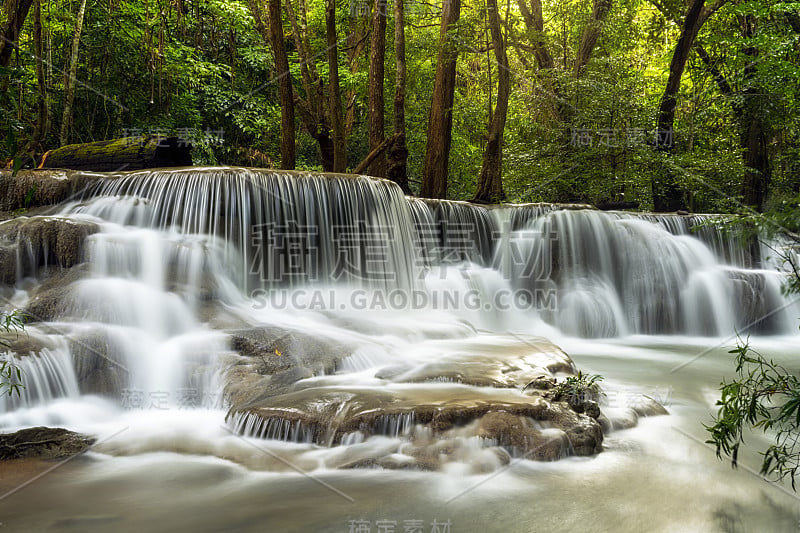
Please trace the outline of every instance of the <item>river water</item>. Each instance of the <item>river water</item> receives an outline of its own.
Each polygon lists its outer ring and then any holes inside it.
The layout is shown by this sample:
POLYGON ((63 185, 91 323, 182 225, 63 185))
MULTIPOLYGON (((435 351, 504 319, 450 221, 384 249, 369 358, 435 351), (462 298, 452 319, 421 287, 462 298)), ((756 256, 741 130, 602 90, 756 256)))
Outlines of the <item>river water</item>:
MULTIPOLYGON (((786 484, 767 482, 757 475, 766 436, 750 434, 737 471, 716 457, 706 438, 721 380, 734 374, 731 350, 740 331, 754 347, 794 371, 800 371, 796 333, 800 307, 780 293, 781 277, 769 260, 709 225, 692 232, 704 217, 638 216, 537 205, 490 210, 457 203, 405 199, 393 185, 375 180, 270 173, 239 169, 193 170, 112 175, 77 200, 59 208, 59 216, 98 223, 102 230, 87 239, 88 276, 73 283, 57 320, 29 325, 29 334, 48 339, 49 349, 18 360, 27 378, 24 398, 3 400, 0 425, 3 432, 38 425, 56 425, 97 436, 98 443, 86 454, 64 462, 0 467, 0 523, 9 531, 425 531, 800 531, 800 500, 786 484), (518 390, 469 385, 442 378, 418 381, 386 378, 387 369, 401 368, 403 375, 476 376, 489 360, 521 365, 550 341, 564 350, 582 372, 604 376, 605 412, 622 411, 630 400, 644 394, 664 404, 670 415, 639 419, 637 427, 607 433, 602 454, 543 463, 516 456, 505 466, 480 443, 468 440, 461 456, 435 472, 340 467, 348 458, 378 455, 397 448, 406 438, 401 429, 351 437, 343 446, 251 436, 226 417, 225 370, 235 356, 228 342, 230 331, 267 326, 302 332, 350 348, 335 370, 304 378, 315 390, 404 391, 414 397, 522 397, 518 390), (107 354, 120 369, 124 386, 118 396, 81 392, 73 365, 75 340, 101 334, 114 349, 107 354)), ((39 286, 35 278, 19 280, 11 302, 23 308, 39 286)))

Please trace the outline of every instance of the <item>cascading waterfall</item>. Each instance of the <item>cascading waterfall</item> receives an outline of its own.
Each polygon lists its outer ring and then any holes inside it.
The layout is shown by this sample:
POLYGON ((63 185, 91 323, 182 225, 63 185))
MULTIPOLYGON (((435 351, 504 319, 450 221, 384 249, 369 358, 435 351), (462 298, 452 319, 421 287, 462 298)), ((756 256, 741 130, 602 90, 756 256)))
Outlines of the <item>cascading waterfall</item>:
MULTIPOLYGON (((242 324, 294 320, 304 328, 320 327, 306 316, 318 316, 349 331, 374 328, 383 315, 368 308, 357 314, 348 306, 317 309, 315 314, 285 307, 254 312, 253 295, 320 287, 351 290, 423 292, 428 295, 424 309, 398 309, 386 319, 386 343, 399 343, 392 335, 416 339, 470 335, 477 331, 535 330, 544 322, 573 337, 614 337, 662 334, 721 337, 738 331, 765 334, 792 334, 798 308, 780 293, 781 273, 757 268, 759 257, 701 217, 612 213, 539 204, 484 207, 465 203, 405 198, 394 184, 373 178, 224 168, 129 172, 96 180, 80 199, 60 207, 60 217, 99 226, 99 231, 86 237, 81 254, 90 266, 89 275, 72 283, 58 316, 65 331, 80 325, 105 339, 124 373, 123 394, 139 393, 147 404, 166 391, 174 396, 157 400, 170 408, 186 407, 177 390, 192 394, 191 407, 221 407, 223 390, 219 377, 222 361, 230 351, 227 334, 214 321, 221 308, 231 311, 242 324), (397 323, 399 315, 427 312, 424 331, 397 323), (474 294, 474 305, 442 305, 449 295, 474 294), (497 294, 514 295, 506 309, 497 309, 497 294)), ((77 378, 64 367, 71 349, 65 345, 60 351, 20 359, 32 384, 24 399, 3 404, 6 410, 77 393, 77 378)), ((308 443, 316 429, 279 418, 265 420, 239 412, 228 422, 238 433, 308 443)), ((378 343, 358 347, 337 365, 334 386, 351 379, 372 379, 376 369, 387 365, 394 357, 378 343)), ((380 417, 368 431, 395 438, 408 434, 414 425, 414 411, 380 417)), ((424 382, 430 387, 459 385, 463 377, 440 372, 424 382)), ((350 431, 341 441, 360 442, 364 433, 350 431)), ((18 254, 37 255, 29 246, 18 246, 18 254)), ((282 356, 277 346, 266 346, 277 357, 282 356)), ((322 380, 323 370, 307 376, 322 380)), ((295 300, 306 307, 309 298, 295 300)))
POLYGON ((135 173, 99 182, 85 194, 86 201, 65 208, 64 214, 88 214, 123 225, 173 231, 181 235, 206 235, 224 241, 224 261, 236 263, 239 287, 247 291, 263 286, 290 285, 341 280, 373 286, 412 287, 415 280, 412 258, 408 252, 412 247, 410 216, 402 192, 389 182, 342 175, 333 176, 301 175, 244 169, 195 169, 135 173), (378 260, 368 252, 376 247, 384 253, 378 260))
MULTIPOLYGON (((741 523, 746 530, 788 530, 796 520, 796 503, 754 476, 732 470, 700 445, 719 377, 731 373, 730 335, 745 332, 782 362, 793 361, 799 307, 780 291, 784 276, 773 257, 717 228, 713 217, 601 212, 582 207, 538 204, 495 206, 405 198, 394 184, 369 178, 227 168, 144 171, 93 176, 91 187, 51 218, 31 216, 0 223, 0 264, 10 265, 0 291, 16 307, 41 313, 19 338, 3 335, 17 353, 0 354, 22 368, 22 397, 0 397, 0 431, 55 424, 98 438, 92 453, 57 470, 1 502, 3 523, 16 530, 68 529, 99 530, 178 529, 191 516, 202 530, 274 528, 341 531, 359 522, 406 525, 453 517, 453 530, 585 529, 587 516, 597 531, 639 530, 645 522, 660 530, 713 531, 741 523), (597 439, 600 423, 532 390, 578 370, 605 375, 601 408, 608 425, 597 439), (422 305, 354 305, 353 296, 391 302, 391 291, 421 295, 422 305), (647 394, 666 406, 670 416, 655 417, 634 408, 647 394), (539 463, 572 455, 592 456, 586 460, 539 463)), ((744 451, 741 464, 757 464, 744 451)))
POLYGON ((6 412, 15 409, 22 409, 40 406, 59 398, 77 398, 80 394, 70 354, 65 342, 56 348, 44 348, 35 355, 6 353, 5 359, 20 370, 21 380, 14 379, 15 383, 21 385, 19 394, 0 395, 0 412, 6 412))
POLYGON ((429 291, 441 280, 445 290, 455 290, 453 273, 441 273, 443 267, 456 267, 467 286, 483 285, 483 292, 499 290, 497 282, 475 281, 498 273, 513 289, 529 291, 531 305, 545 320, 569 334, 588 337, 652 334, 722 335, 756 326, 767 333, 785 331, 787 313, 777 309, 786 303, 776 292, 780 274, 749 269, 759 261, 756 253, 720 231, 704 216, 636 215, 565 209, 544 205, 527 205, 488 209, 466 203, 403 198, 391 183, 367 178, 281 173, 243 169, 199 169, 134 173, 100 181, 86 192, 84 201, 64 208, 63 215, 91 215, 126 228, 115 234, 108 229, 92 239, 90 255, 97 271, 151 278, 151 283, 181 294, 193 308, 211 284, 223 285, 219 299, 233 298, 237 289, 245 293, 259 287, 292 287, 335 283, 389 289, 413 290, 423 284, 429 291), (766 290, 762 298, 744 298, 747 284, 766 290), (762 311, 771 318, 753 325, 747 320, 762 311), (223 271, 225 275, 207 279, 208 273, 223 271), (158 279, 168 269, 173 279, 158 279), (137 236, 130 231, 130 226, 142 228, 137 236), (169 242, 162 242, 165 232, 172 236, 169 242), (129 249, 132 239, 140 249, 129 249))

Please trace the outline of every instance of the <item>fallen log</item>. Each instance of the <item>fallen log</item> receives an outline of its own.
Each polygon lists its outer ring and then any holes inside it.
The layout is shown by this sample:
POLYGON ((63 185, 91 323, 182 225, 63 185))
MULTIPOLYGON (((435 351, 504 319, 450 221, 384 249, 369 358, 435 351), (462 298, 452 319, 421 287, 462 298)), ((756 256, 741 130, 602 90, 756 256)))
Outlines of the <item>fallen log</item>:
POLYGON ((182 138, 151 135, 135 136, 89 143, 68 145, 46 152, 38 168, 54 168, 106 172, 110 172, 151 168, 188 166, 192 166, 191 150, 193 145, 182 138))

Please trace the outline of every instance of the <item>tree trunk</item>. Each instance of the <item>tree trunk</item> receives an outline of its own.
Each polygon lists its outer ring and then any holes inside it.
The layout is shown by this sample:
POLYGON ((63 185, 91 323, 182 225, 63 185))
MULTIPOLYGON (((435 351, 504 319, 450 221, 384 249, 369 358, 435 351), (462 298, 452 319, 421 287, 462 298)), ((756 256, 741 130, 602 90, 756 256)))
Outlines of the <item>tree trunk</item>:
POLYGON ((421 196, 433 198, 447 198, 449 152, 452 138, 452 109, 454 100, 457 54, 457 43, 449 36, 449 32, 454 32, 460 16, 460 0, 451 0, 443 3, 440 40, 427 135, 427 145, 424 163, 421 196))
POLYGON ((576 58, 575 67, 575 77, 579 77, 584 66, 588 64, 604 25, 606 17, 612 6, 612 0, 594 0, 592 13, 589 21, 584 28, 576 58))
MULTIPOLYGON (((744 50, 748 60, 744 70, 744 98, 741 107, 741 143, 743 150, 743 161, 745 169, 742 189, 743 203, 759 211, 763 209, 771 176, 771 167, 768 150, 769 128, 762 105, 762 92, 756 84, 755 77, 757 70, 759 52, 758 48, 751 46, 744 50)), ((752 15, 740 16, 740 23, 744 39, 752 40, 756 33, 755 20, 752 15)))
MULTIPOLYGON (((719 0, 712 8, 706 8, 703 0, 692 0, 684 19, 682 30, 671 60, 668 80, 660 102, 657 118, 657 129, 655 137, 655 145, 658 150, 671 151, 674 145, 673 130, 678 93, 683 73, 691 50, 701 27, 711 14, 724 4, 726 0, 719 0)), ((684 193, 678 185, 673 175, 665 173, 651 181, 654 211, 658 212, 673 211, 684 209, 686 205, 684 193)))
MULTIPOLYGON (((360 17, 351 18, 353 26, 349 30, 346 40, 346 54, 348 66, 351 75, 358 76, 362 71, 362 56, 367 64, 369 60, 368 37, 371 30, 370 21, 360 17)), ((359 92, 355 85, 351 85, 344 95, 345 108, 344 112, 345 130, 345 136, 349 138, 357 121, 361 118, 356 106, 356 102, 359 92)))
POLYGON ((346 140, 344 134, 344 128, 342 110, 341 93, 339 83, 338 60, 338 50, 335 14, 335 0, 326 0, 326 10, 325 14, 326 26, 327 55, 329 71, 329 104, 330 120, 333 137, 333 151, 334 159, 333 172, 345 172, 347 167, 346 154, 346 140))
POLYGON ((387 138, 377 147, 368 154, 361 163, 358 164, 352 172, 354 174, 362 174, 377 158, 382 156, 386 150, 388 150, 398 137, 394 135, 391 137, 387 138))
POLYGON ((674 123, 676 103, 682 77, 688 57, 700 28, 699 23, 705 0, 693 0, 684 19, 683 28, 670 63, 668 80, 660 102, 657 120, 659 146, 670 148, 672 144, 666 136, 667 132, 671 133, 674 123))
POLYGON ((335 171, 335 152, 334 143, 331 137, 329 130, 325 130, 314 137, 318 144, 322 167, 325 172, 335 171))
MULTIPOLYGON (((566 122, 573 113, 571 104, 563 96, 563 91, 557 78, 554 74, 555 62, 549 51, 545 40, 544 21, 541 0, 530 0, 530 9, 524 0, 517 0, 526 28, 528 36, 532 44, 532 50, 537 62, 540 71, 545 71, 544 76, 540 76, 542 82, 546 83, 553 97, 554 105, 552 109, 553 118, 558 122, 566 122)), ((524 54, 519 54, 521 58, 524 54)))
POLYGON ((20 32, 32 4, 33 0, 5 0, 4 7, 7 17, 0 42, 0 67, 7 67, 10 65, 13 51, 17 46, 20 32))
MULTIPOLYGON (((375 0, 372 22, 371 47, 369 74, 368 106, 369 146, 370 151, 374 150, 384 142, 384 77, 385 41, 387 10, 387 0, 375 0)), ((386 172, 385 156, 381 153, 368 167, 367 174, 378 177, 384 177, 386 172)))
MULTIPOLYGON (((745 168, 742 186, 743 203, 761 212, 767 193, 772 170, 769 158, 768 145, 770 130, 769 125, 765 122, 761 106, 759 91, 756 87, 746 86, 743 92, 743 98, 737 98, 729 82, 714 64, 703 46, 697 46, 696 51, 713 77, 721 93, 729 99, 739 128, 740 143, 743 150, 743 164, 745 168)), ((744 53, 752 59, 745 66, 744 76, 745 84, 752 80, 756 69, 758 50, 754 48, 747 48, 744 53)), ((749 37, 747 24, 742 24, 745 37, 749 37)))
POLYGON ((530 10, 524 0, 516 0, 526 25, 534 50, 534 54, 536 58, 539 69, 554 69, 554 61, 547 48, 543 37, 544 33, 544 23, 541 0, 531 0, 531 6, 530 10))
POLYGON ((281 4, 280 0, 269 0, 269 13, 270 35, 275 62, 276 71, 278 78, 279 97, 281 108, 281 169, 294 169, 296 165, 294 99, 291 75, 289 69, 288 57, 284 40, 281 4))
POLYGON ((388 154, 388 164, 387 177, 399 185, 406 194, 411 194, 407 176, 407 166, 408 150, 406 144, 405 105, 406 72, 404 17, 404 0, 394 0, 396 70, 395 93, 393 107, 395 141, 390 148, 388 154))
POLYGON ((305 21, 306 5, 301 1, 299 19, 296 14, 292 4, 292 0, 285 0, 285 5, 287 16, 292 27, 292 31, 298 56, 301 75, 301 82, 305 98, 302 98, 298 92, 294 91, 295 110, 299 115, 301 123, 311 137, 317 141, 320 161, 324 171, 334 171, 333 147, 330 135, 330 126, 326 115, 325 102, 326 102, 324 85, 315 67, 315 57, 311 55, 311 48, 305 21))
POLYGON ((32 137, 32 141, 37 149, 41 149, 41 144, 49 128, 49 109, 47 99, 47 85, 44 72, 43 59, 44 50, 42 36, 41 13, 41 0, 35 0, 34 9, 34 27, 35 67, 38 93, 37 98, 37 117, 36 126, 32 137))
POLYGON ((485 150, 476 193, 473 201, 484 203, 496 203, 505 199, 502 181, 502 167, 503 137, 507 114, 510 88, 510 73, 503 35, 501 29, 501 23, 496 0, 487 0, 487 6, 492 42, 498 67, 498 80, 497 101, 489 128, 487 145, 485 150))
POLYGON ((295 138, 294 94, 283 33, 282 13, 280 0, 269 0, 268 7, 268 17, 269 27, 265 24, 262 10, 258 0, 249 0, 248 5, 255 21, 256 28, 263 39, 273 51, 281 112, 281 169, 294 169, 296 165, 295 138))
POLYGON ((86 0, 81 0, 76 18, 76 24, 70 54, 69 68, 68 72, 65 76, 65 102, 59 139, 61 146, 68 144, 70 131, 72 124, 73 114, 72 110, 74 99, 75 84, 77 72, 80 39, 86 8, 86 0))

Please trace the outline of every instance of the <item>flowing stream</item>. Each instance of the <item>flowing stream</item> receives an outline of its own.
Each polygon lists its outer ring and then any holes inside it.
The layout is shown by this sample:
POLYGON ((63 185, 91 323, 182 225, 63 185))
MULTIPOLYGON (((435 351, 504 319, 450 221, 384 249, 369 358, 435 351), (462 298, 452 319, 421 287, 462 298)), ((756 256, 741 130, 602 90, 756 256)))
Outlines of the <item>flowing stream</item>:
MULTIPOLYGON (((137 172, 101 176, 80 196, 48 215, 71 224, 95 224, 98 230, 87 237, 74 278, 64 277, 47 315, 27 326, 28 334, 43 346, 32 354, 10 354, 23 370, 23 396, 0 399, 0 432, 41 425, 59 426, 98 437, 95 447, 28 484, 0 466, 0 524, 10 530, 115 531, 483 531, 799 531, 800 499, 784 484, 768 483, 757 476, 765 436, 751 434, 738 471, 716 458, 702 425, 710 423, 720 381, 734 372, 730 350, 739 336, 792 370, 799 370, 797 332, 800 304, 780 292, 783 276, 763 250, 720 231, 709 217, 610 213, 557 205, 484 206, 406 198, 394 184, 376 179, 221 168, 137 172), (604 376, 604 412, 624 417, 629 403, 646 394, 668 409, 668 416, 639 417, 636 427, 606 432, 601 454, 575 458, 567 445, 558 461, 534 461, 524 453, 497 454, 497 445, 456 428, 451 431, 449 459, 430 471, 402 467, 409 434, 424 431, 415 402, 524 402, 527 397, 517 385, 549 364, 560 378, 567 363, 561 347, 582 372, 604 376), (255 416, 264 372, 258 357, 247 359, 237 342, 261 347, 263 363, 296 373, 279 416, 255 416), (315 406, 327 414, 327 397, 388 410, 367 429, 341 431, 343 411, 326 415, 324 429, 285 414, 315 406), (258 345, 251 332, 283 332, 258 345), (300 350, 303 368, 281 367, 300 350)), ((38 309, 53 265, 30 244, 18 242, 18 278, 6 301, 15 308, 38 309)))

